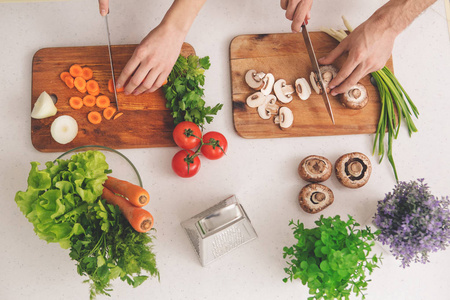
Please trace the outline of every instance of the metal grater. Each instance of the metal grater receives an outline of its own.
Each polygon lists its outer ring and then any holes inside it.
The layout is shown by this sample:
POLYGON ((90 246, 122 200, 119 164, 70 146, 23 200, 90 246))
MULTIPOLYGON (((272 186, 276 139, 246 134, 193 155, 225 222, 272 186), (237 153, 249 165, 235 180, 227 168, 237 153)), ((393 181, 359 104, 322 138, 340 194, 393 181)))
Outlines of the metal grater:
POLYGON ((231 196, 206 210, 181 223, 181 225, 185 230, 199 258, 201 265, 205 266, 225 254, 250 241, 256 238, 257 235, 244 209, 235 196, 231 196))

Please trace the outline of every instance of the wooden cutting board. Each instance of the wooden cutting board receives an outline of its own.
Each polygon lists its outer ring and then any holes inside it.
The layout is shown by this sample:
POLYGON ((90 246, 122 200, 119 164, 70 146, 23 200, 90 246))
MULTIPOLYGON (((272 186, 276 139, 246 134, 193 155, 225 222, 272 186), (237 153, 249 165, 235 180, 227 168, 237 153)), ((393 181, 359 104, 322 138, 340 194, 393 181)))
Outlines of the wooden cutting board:
MULTIPOLYGON (((117 149, 130 148, 140 148, 174 146, 172 135, 174 126, 172 117, 169 110, 165 107, 166 101, 161 88, 153 93, 136 96, 131 95, 126 96, 122 93, 118 93, 119 110, 124 114, 116 120, 109 120, 103 119, 99 125, 92 125, 87 119, 87 113, 93 110, 102 111, 102 109, 84 107, 79 110, 75 110, 70 107, 68 101, 71 96, 85 96, 74 88, 70 90, 59 77, 61 72, 68 71, 70 66, 75 63, 90 67, 93 71, 93 79, 98 81, 100 88, 100 93, 109 96, 112 102, 114 101, 114 95, 108 91, 107 86, 108 82, 111 77, 111 71, 107 46, 88 46, 84 47, 45 48, 36 52, 33 58, 32 71, 32 86, 31 109, 43 90, 57 97, 56 106, 59 112, 53 117, 39 120, 31 119, 31 137, 33 146, 38 150, 44 152, 60 152, 84 145, 101 145, 117 149), (63 145, 59 144, 52 139, 50 132, 50 128, 54 119, 62 115, 70 115, 77 120, 79 129, 77 137, 70 143, 63 145)), ((113 45, 111 49, 116 77, 120 74, 123 68, 133 53, 136 45, 113 45)), ((196 53, 191 45, 184 43, 180 53, 185 56, 196 53)), ((115 106, 115 102, 110 105, 115 106)))
MULTIPOLYGON (((327 112, 321 96, 312 91, 311 97, 303 102, 295 93, 293 102, 282 105, 288 107, 293 111, 294 117, 293 126, 287 130, 281 130, 279 126, 274 124, 273 117, 269 120, 264 120, 259 117, 256 108, 251 108, 246 105, 246 98, 256 91, 250 88, 246 83, 244 78, 247 71, 254 68, 257 72, 272 73, 276 80, 285 79, 288 84, 293 84, 298 77, 305 77, 309 83, 309 76, 312 70, 310 60, 301 34, 288 33, 284 34, 273 34, 243 35, 235 37, 230 44, 230 59, 234 126, 238 134, 245 138, 268 138, 337 135, 372 133, 376 132, 381 105, 377 89, 370 82, 369 74, 360 81, 366 88, 369 96, 369 102, 366 107, 361 110, 353 110, 345 108, 341 105, 337 97, 329 95, 330 101, 336 124, 333 124, 327 112)), ((311 32, 310 36, 317 58, 324 56, 337 46, 338 42, 323 32, 311 32)), ((341 57, 333 64, 339 68, 343 65, 345 57, 341 57)), ((392 58, 386 64, 393 71, 392 58)))

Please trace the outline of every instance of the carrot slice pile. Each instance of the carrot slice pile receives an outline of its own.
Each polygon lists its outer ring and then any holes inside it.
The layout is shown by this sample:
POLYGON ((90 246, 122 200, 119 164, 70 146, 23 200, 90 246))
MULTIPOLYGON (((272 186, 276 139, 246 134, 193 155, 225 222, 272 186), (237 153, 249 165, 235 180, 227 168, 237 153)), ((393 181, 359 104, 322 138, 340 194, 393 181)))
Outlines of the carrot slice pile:
POLYGON ((98 124, 102 121, 102 117, 100 113, 96 111, 92 111, 87 115, 89 122, 91 122, 93 124, 98 124))
POLYGON ((61 73, 60 76, 61 80, 64 82, 65 82, 65 78, 67 77, 71 77, 72 79, 72 77, 69 72, 65 71, 61 73))
POLYGON ((106 95, 102 95, 97 97, 96 102, 97 107, 101 108, 105 108, 110 106, 110 99, 106 95))
POLYGON ((86 95, 83 99, 83 104, 87 107, 91 107, 95 106, 96 102, 96 97, 92 95, 86 95))
POLYGON ((82 72, 81 77, 87 81, 88 80, 89 80, 93 78, 93 72, 91 68, 87 67, 83 67, 82 70, 82 72))
POLYGON ((111 106, 107 107, 103 110, 103 117, 108 120, 110 120, 116 111, 116 108, 115 108, 111 106))
POLYGON ((76 77, 74 80, 74 85, 77 89, 79 91, 82 93, 85 93, 86 91, 86 82, 84 78, 82 77, 76 77))
POLYGON ((64 80, 65 83, 71 90, 74 86, 74 81, 73 77, 69 76, 66 76, 64 80))
POLYGON ((98 82, 96 80, 90 79, 92 80, 87 81, 86 88, 87 92, 92 95, 97 96, 100 92, 100 90, 98 82))
POLYGON ((82 69, 80 65, 78 64, 74 64, 70 67, 69 72, 72 77, 78 77, 82 75, 82 69))
POLYGON ((71 97, 69 100, 69 105, 74 109, 81 109, 83 106, 83 100, 79 97, 71 97))

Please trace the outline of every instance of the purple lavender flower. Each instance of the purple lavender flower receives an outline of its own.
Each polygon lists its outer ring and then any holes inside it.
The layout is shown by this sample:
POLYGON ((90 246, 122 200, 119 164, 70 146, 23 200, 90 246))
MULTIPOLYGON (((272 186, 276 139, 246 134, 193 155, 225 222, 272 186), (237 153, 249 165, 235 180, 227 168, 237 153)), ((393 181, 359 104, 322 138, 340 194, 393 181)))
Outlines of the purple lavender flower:
POLYGON ((444 249, 449 245, 450 239, 450 201, 449 197, 438 198, 432 195, 427 184, 424 183, 424 179, 419 179, 416 181, 404 182, 400 182, 395 186, 393 191, 385 195, 384 199, 378 202, 377 211, 374 217, 374 224, 379 227, 381 233, 377 239, 385 245, 389 245, 391 251, 395 258, 401 260, 402 267, 407 267, 412 262, 418 262, 425 263, 429 262, 428 257, 429 253, 444 249))

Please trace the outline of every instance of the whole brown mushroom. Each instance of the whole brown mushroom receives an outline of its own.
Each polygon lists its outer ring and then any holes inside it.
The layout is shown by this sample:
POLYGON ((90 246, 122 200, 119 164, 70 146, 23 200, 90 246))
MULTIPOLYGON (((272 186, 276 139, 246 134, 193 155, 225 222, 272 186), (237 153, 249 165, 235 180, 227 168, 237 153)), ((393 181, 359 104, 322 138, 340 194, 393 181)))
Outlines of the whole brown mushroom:
POLYGON ((362 153, 358 152, 352 152, 354 153, 349 153, 342 156, 336 161, 335 166, 335 171, 337 178, 341 184, 347 187, 352 188, 359 188, 365 185, 368 181, 370 177, 372 168, 371 163, 368 157, 362 153))
POLYGON ((333 191, 324 185, 317 183, 311 183, 302 188, 299 194, 299 203, 301 207, 305 212, 313 214, 321 211, 333 203, 334 199, 333 191))
POLYGON ((298 172, 301 178, 306 181, 313 182, 322 182, 326 180, 331 176, 332 170, 332 165, 330 161, 326 158, 322 156, 315 155, 311 155, 304 158, 300 163, 298 167, 298 172))

